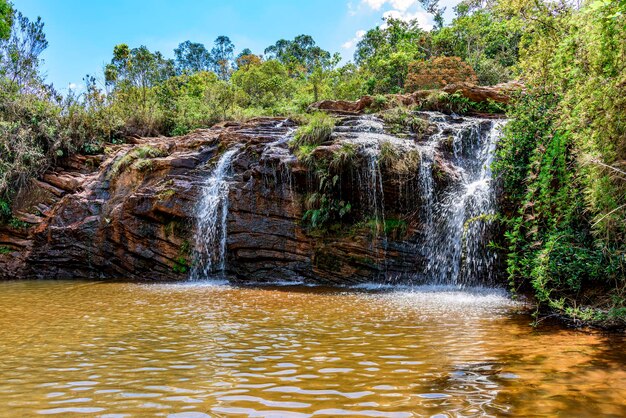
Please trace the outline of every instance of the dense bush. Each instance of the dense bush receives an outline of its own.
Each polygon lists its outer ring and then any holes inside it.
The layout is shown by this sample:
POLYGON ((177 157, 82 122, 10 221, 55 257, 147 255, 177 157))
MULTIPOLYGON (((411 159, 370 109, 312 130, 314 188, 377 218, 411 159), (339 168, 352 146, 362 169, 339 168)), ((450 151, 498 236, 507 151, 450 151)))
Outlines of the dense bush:
POLYGON ((475 84, 478 80, 472 67, 463 61, 458 57, 436 57, 431 59, 414 62, 409 65, 408 73, 405 87, 407 91, 414 91, 422 89, 432 89, 444 87, 448 84, 452 84, 462 82, 467 82, 475 84))
POLYGON ((496 166, 504 188, 504 210, 507 215, 508 273, 513 286, 532 286, 539 303, 574 318, 589 320, 616 320, 614 313, 624 311, 626 268, 626 176, 626 109, 624 76, 626 72, 626 45, 620 41, 626 38, 626 2, 591 1, 579 10, 569 4, 522 2, 509 5, 508 13, 526 16, 528 28, 523 37, 520 66, 531 90, 519 98, 509 112, 512 119, 500 144, 496 166))
POLYGON ((523 25, 519 22, 519 15, 502 10, 499 6, 508 4, 504 1, 490 2, 494 7, 480 8, 476 6, 482 3, 471 1, 463 1, 456 8, 457 16, 450 25, 435 31, 432 38, 433 55, 459 56, 472 67, 476 73, 479 84, 486 85, 491 85, 507 81, 515 76, 523 25))

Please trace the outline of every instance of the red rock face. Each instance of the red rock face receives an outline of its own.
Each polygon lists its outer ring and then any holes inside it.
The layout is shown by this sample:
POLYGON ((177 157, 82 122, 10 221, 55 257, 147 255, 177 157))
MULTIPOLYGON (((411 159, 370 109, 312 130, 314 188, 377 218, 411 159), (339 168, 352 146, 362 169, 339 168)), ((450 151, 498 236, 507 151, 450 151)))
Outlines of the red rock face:
POLYGON ((72 159, 53 169, 20 193, 17 213, 23 221, 32 225, 27 229, 17 229, 6 226, 0 230, 0 246, 5 249, 0 256, 0 279, 45 278, 49 279, 82 278, 143 280, 185 280, 192 260, 196 204, 200 185, 211 170, 211 163, 223 150, 240 143, 245 149, 233 162, 233 174, 230 190, 228 223, 227 274, 234 280, 255 282, 304 279, 335 283, 359 282, 379 275, 383 253, 378 242, 372 240, 367 231, 356 232, 349 237, 332 236, 314 236, 302 225, 304 193, 307 187, 308 169, 293 160, 285 165, 284 156, 265 153, 266 145, 286 133, 287 128, 275 128, 279 121, 275 119, 260 119, 243 124, 227 123, 178 138, 156 138, 136 140, 137 144, 113 146, 104 157, 72 159), (159 149, 162 156, 141 158, 138 149, 159 149), (290 176, 290 186, 286 187, 282 175, 290 176))
MULTIPOLYGON (((335 168, 343 199, 353 202, 352 218, 336 229, 332 225, 323 233, 309 229, 303 220, 307 196, 318 189, 312 178, 314 169, 304 165, 286 150, 267 146, 283 138, 294 124, 269 117, 244 123, 225 123, 178 138, 141 138, 131 144, 112 146, 103 156, 74 158, 56 167, 19 194, 16 214, 32 226, 28 229, 0 228, 0 247, 8 249, 0 253, 0 279, 27 278, 63 279, 81 278, 135 280, 187 280, 193 256, 196 209, 201 186, 222 152, 236 145, 242 148, 232 161, 227 228, 226 277, 238 282, 269 282, 279 280, 300 280, 329 284, 348 284, 387 278, 410 278, 424 261, 416 249, 419 239, 419 221, 408 222, 402 231, 381 232, 359 219, 364 192, 358 184, 358 166, 335 168)), ((420 205, 415 176, 400 176, 382 169, 384 206, 387 217, 407 218, 420 205)), ((328 144, 315 151, 318 159, 330 158, 338 150, 336 145, 328 144)), ((450 168, 450 178, 456 175, 450 168)))
POLYGON ((516 92, 524 90, 524 85, 518 82, 511 82, 507 83, 504 83, 493 86, 478 86, 468 83, 449 84, 442 89, 445 93, 458 93, 470 100, 477 103, 486 102, 490 100, 494 102, 508 104, 512 95, 516 92))

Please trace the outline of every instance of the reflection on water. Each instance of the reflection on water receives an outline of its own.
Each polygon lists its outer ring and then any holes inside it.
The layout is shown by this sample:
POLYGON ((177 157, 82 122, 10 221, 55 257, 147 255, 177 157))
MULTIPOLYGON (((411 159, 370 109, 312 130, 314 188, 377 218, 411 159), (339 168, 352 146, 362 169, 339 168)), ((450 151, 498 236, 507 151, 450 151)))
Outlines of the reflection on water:
POLYGON ((364 416, 377 417, 506 415, 511 416, 626 416, 626 342, 620 337, 584 334, 560 329, 532 330, 529 318, 501 293, 487 290, 463 291, 432 288, 372 290, 300 288, 237 288, 209 285, 159 285, 59 282, 14 282, 0 283, 0 416, 160 416, 183 417, 220 416, 364 416))

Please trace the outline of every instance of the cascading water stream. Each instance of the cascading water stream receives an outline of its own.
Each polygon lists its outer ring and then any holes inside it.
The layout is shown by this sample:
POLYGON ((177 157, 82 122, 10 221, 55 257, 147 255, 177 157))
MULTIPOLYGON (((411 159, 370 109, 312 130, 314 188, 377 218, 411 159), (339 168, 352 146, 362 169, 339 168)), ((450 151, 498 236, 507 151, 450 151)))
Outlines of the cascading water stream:
POLYGON ((460 121, 451 121, 444 117, 431 117, 431 121, 437 125, 439 131, 424 146, 422 154, 422 165, 420 171, 420 184, 422 199, 421 217, 425 226, 422 248, 427 264, 424 274, 426 281, 437 284, 470 285, 487 284, 492 280, 490 276, 496 255, 488 248, 487 239, 488 231, 495 212, 495 200, 490 166, 503 122, 499 121, 491 122, 488 129, 484 129, 485 120, 469 118, 460 121), (456 179, 443 190, 437 190, 433 172, 442 161, 435 161, 435 150, 447 141, 451 152, 450 160, 445 162, 456 175, 456 179))
POLYGON ((281 133, 288 121, 287 119, 276 124, 274 130, 281 130, 278 139, 267 143, 262 151, 261 160, 271 171, 271 175, 265 174, 264 180, 267 186, 269 179, 273 185, 280 184, 282 196, 288 198, 293 204, 293 181, 290 166, 295 163, 297 159, 290 150, 288 145, 297 129, 292 126, 286 128, 286 132, 281 133))
POLYGON ((229 185, 227 179, 233 158, 239 150, 238 146, 225 152, 220 158, 212 174, 207 178, 202 187, 198 204, 196 209, 197 213, 197 225, 195 239, 194 261, 191 273, 192 280, 200 280, 224 276, 227 230, 228 203, 229 185))
POLYGON ((491 169, 497 143, 504 125, 503 121, 494 121, 492 125, 480 153, 480 159, 483 163, 478 178, 467 186, 463 198, 467 212, 463 228, 463 241, 464 245, 463 252, 462 274, 461 279, 463 283, 480 283, 481 279, 492 273, 497 255, 488 246, 487 238, 490 226, 496 213, 496 202, 491 169))

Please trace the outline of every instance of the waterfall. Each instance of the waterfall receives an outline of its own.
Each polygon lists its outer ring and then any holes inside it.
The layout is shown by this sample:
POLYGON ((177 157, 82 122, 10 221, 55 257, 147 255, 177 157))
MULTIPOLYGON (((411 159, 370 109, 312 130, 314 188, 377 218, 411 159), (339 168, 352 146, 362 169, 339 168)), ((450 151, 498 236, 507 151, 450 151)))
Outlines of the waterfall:
POLYGON ((263 176, 265 187, 276 186, 280 187, 282 197, 288 199, 293 204, 293 184, 291 165, 295 163, 297 159, 292 153, 288 145, 297 130, 293 125, 286 126, 290 120, 284 120, 277 123, 273 129, 277 131, 278 138, 268 143, 264 146, 260 159, 267 169, 263 176))
POLYGON ((495 213, 495 200, 490 167, 492 162, 497 140, 503 125, 502 121, 488 122, 490 126, 485 131, 484 126, 486 121, 469 117, 457 122, 449 118, 436 116, 429 119, 437 125, 438 131, 424 146, 420 171, 420 185, 422 197, 421 217, 425 227, 422 248, 427 263, 424 275, 428 282, 438 284, 452 284, 456 285, 489 283, 496 255, 488 248, 488 235, 495 213), (441 168, 435 164, 448 164, 447 169, 457 176, 442 190, 437 190, 434 171, 441 168), (436 162, 435 153, 443 147, 452 155, 444 162, 442 157, 436 162))
POLYGON ((384 214, 384 201, 383 178, 380 168, 379 159, 379 149, 375 147, 364 148, 362 152, 366 162, 360 174, 361 193, 363 197, 363 206, 370 217, 376 224, 376 230, 380 229, 381 222, 384 230, 385 215, 384 214))
POLYGON ((341 119, 333 134, 335 142, 355 145, 360 157, 360 166, 356 172, 357 190, 362 221, 374 221, 376 226, 376 239, 371 241, 377 259, 382 259, 384 275, 388 279, 389 251, 414 252, 416 256, 413 278, 429 284, 476 285, 493 283, 496 257, 488 244, 493 230, 495 214, 495 199, 490 168, 498 138, 504 122, 479 118, 450 116, 437 112, 420 112, 416 115, 427 120, 426 134, 417 138, 401 137, 387 133, 383 120, 373 115, 349 116, 341 119), (410 186, 405 184, 408 193, 418 195, 405 205, 401 188, 398 195, 385 196, 385 192, 393 194, 392 182, 400 182, 392 167, 395 160, 400 161, 405 154, 419 152, 419 166, 410 186), (389 241, 384 230, 386 216, 394 220, 400 219, 413 227, 412 235, 405 237, 402 243, 389 241), (379 256, 378 248, 385 252, 379 256))
POLYGON ((496 211, 496 202, 491 169, 497 143, 504 125, 502 121, 495 121, 492 125, 482 147, 479 159, 482 164, 479 175, 476 180, 468 185, 464 194, 465 206, 469 208, 463 227, 463 260, 460 280, 464 283, 480 283, 484 277, 492 274, 497 255, 488 246, 488 238, 489 228, 493 222, 496 211))
POLYGON ((220 158, 213 172, 206 180, 202 186, 199 201, 196 209, 197 223, 195 238, 195 249, 194 260, 191 275, 192 280, 208 279, 215 275, 222 276, 225 266, 229 185, 227 179, 230 169, 232 160, 240 148, 233 148, 224 153, 220 158))

